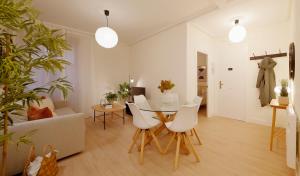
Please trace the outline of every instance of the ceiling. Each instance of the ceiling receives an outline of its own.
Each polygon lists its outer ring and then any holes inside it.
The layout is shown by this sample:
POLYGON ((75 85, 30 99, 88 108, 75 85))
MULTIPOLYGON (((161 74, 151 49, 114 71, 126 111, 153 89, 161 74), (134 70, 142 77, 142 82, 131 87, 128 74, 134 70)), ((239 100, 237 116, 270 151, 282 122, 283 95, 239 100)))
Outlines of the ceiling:
POLYGON ((41 14, 40 18, 47 22, 65 26, 92 33, 94 33, 98 27, 106 25, 106 22, 103 10, 110 9, 109 26, 116 30, 119 35, 120 40, 128 44, 132 44, 148 36, 154 35, 155 33, 182 22, 189 20, 216 9, 217 5, 223 4, 231 0, 34 0, 34 6, 40 10, 41 14))
POLYGON ((191 21, 196 25, 209 34, 216 37, 221 37, 228 34, 229 31, 233 25, 236 18, 240 18, 240 23, 249 29, 263 27, 271 24, 283 22, 288 20, 290 16, 291 8, 291 0, 251 0, 242 2, 231 5, 228 4, 215 11, 208 13, 191 21))
POLYGON ((180 23, 195 19, 193 22, 200 26, 204 27, 208 32, 219 35, 230 28, 232 19, 237 16, 242 16, 242 23, 249 25, 253 23, 263 23, 267 21, 286 19, 287 9, 290 0, 34 0, 34 6, 40 10, 41 14, 40 18, 44 21, 77 29, 85 32, 94 33, 98 27, 106 25, 103 9, 110 9, 109 26, 116 30, 119 36, 120 41, 129 44, 133 44, 143 39, 153 35, 161 31, 180 23))

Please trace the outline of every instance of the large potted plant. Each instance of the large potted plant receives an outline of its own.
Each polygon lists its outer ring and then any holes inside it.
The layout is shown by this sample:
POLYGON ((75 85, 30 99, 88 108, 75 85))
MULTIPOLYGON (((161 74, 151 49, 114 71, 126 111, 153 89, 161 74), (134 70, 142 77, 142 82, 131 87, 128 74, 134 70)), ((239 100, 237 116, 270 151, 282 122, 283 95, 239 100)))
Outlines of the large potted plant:
POLYGON ((124 82, 124 83, 119 84, 118 97, 121 104, 125 104, 125 102, 130 95, 130 86, 128 82, 124 82))
POLYGON ((278 103, 281 105, 287 105, 289 104, 288 89, 288 80, 284 79, 282 80, 281 81, 281 88, 280 95, 278 99, 278 103))
MULTIPOLYGON (((6 163, 8 155, 8 143, 13 134, 8 131, 9 124, 13 123, 10 115, 16 114, 18 110, 24 110, 25 104, 29 105, 31 101, 39 102, 41 98, 40 94, 52 94, 57 88, 61 91, 65 99, 71 87, 70 83, 64 78, 60 78, 51 81, 47 84, 38 87, 34 87, 36 82, 33 78, 35 75, 35 70, 41 70, 51 74, 61 71, 68 62, 62 58, 65 50, 70 49, 63 35, 59 30, 51 30, 38 20, 38 13, 36 9, 32 8, 31 0, 1 0, 0 5, 0 90, 0 139, 0 143, 2 150, 1 175, 6 175, 6 163)), ((24 138, 21 140, 24 142, 24 138)))

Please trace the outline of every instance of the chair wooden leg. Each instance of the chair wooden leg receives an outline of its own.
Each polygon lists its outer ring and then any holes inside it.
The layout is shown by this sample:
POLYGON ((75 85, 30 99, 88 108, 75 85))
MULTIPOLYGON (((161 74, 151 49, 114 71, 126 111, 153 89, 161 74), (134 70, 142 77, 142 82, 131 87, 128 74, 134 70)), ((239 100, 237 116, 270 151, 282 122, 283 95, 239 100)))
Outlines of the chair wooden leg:
POLYGON ((153 138, 156 145, 160 153, 163 153, 163 151, 158 140, 152 131, 149 129, 149 131, 152 137, 153 138))
POLYGON ((169 148, 173 142, 176 136, 176 132, 175 134, 174 132, 168 144, 167 145, 167 146, 163 152, 164 154, 168 152, 167 151, 169 150, 169 148))
POLYGON ((199 143, 199 145, 202 145, 202 143, 200 139, 196 130, 194 129, 196 128, 191 129, 193 130, 196 137, 199 143))
POLYGON ((133 137, 132 142, 129 148, 128 153, 131 153, 134 146, 135 145, 138 138, 140 134, 140 131, 142 130, 138 129, 137 129, 133 137))
POLYGON ((191 130, 190 133, 191 136, 193 136, 193 130, 191 130))
POLYGON ((144 160, 144 153, 145 139, 145 130, 142 130, 142 140, 141 144, 140 159, 140 164, 143 164, 144 160))
POLYGON ((189 137, 187 133, 185 133, 185 135, 188 145, 190 145, 190 147, 192 151, 192 153, 193 153, 195 157, 197 162, 201 161, 200 160, 200 158, 198 154, 197 154, 195 149, 192 143, 191 142, 189 137))
POLYGON ((174 169, 175 171, 178 167, 179 155, 180 150, 181 138, 181 134, 179 133, 177 133, 177 142, 176 153, 174 163, 174 169))

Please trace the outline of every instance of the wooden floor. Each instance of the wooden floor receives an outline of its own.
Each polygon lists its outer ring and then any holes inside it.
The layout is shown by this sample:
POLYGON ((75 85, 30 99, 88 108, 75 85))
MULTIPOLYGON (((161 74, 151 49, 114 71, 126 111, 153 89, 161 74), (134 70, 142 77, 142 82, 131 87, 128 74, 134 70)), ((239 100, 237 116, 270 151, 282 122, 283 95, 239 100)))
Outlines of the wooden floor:
MULTIPOLYGON (((283 137, 281 140, 275 140, 273 152, 268 151, 268 144, 270 128, 254 124, 251 124, 224 118, 209 118, 201 117, 197 129, 203 143, 203 146, 197 145, 195 147, 200 156, 200 163, 195 163, 195 158, 191 155, 180 155, 180 159, 179 168, 173 172, 173 160, 175 153, 175 142, 168 154, 164 155, 159 154, 156 149, 154 144, 148 145, 145 149, 145 156, 144 165, 139 165, 138 160, 139 153, 136 148, 131 154, 127 153, 130 142, 135 129, 132 124, 131 118, 126 118, 126 124, 122 125, 122 120, 115 116, 113 119, 107 120, 106 130, 103 130, 102 118, 97 119, 95 124, 91 118, 86 119, 86 150, 82 153, 63 159, 59 163, 60 170, 59 175, 72 176, 137 176, 141 175, 150 176, 166 176, 170 175, 179 176, 200 176, 294 176, 294 171, 286 167, 285 150, 285 142, 283 137)), ((159 139, 163 147, 165 147, 170 137, 168 136, 160 136, 159 139)))

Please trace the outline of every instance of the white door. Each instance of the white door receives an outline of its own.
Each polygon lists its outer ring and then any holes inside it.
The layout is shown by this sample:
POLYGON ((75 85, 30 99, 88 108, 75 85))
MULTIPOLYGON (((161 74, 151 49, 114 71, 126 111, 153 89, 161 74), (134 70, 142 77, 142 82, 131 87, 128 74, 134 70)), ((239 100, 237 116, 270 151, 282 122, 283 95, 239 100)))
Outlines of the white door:
POLYGON ((231 118, 239 120, 245 120, 246 108, 246 81, 245 59, 248 59, 247 55, 248 51, 246 46, 242 45, 226 44, 222 43, 224 44, 220 44, 220 48, 216 62, 216 89, 216 107, 217 115, 219 116, 231 118))

